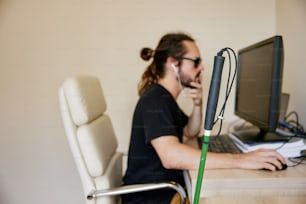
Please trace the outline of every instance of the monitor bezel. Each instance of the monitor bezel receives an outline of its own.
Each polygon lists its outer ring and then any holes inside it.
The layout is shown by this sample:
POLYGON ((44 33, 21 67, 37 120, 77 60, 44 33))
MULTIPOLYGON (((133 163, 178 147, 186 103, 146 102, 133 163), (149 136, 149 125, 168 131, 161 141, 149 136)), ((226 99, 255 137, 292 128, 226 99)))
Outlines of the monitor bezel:
POLYGON ((235 104, 235 115, 256 126, 262 131, 269 132, 274 132, 278 126, 278 122, 280 110, 280 104, 282 89, 283 67, 284 56, 283 41, 282 36, 277 35, 256 43, 241 49, 238 52, 238 68, 236 85, 235 104), (239 86, 240 78, 240 71, 241 67, 240 60, 242 54, 256 49, 263 46, 272 43, 274 44, 273 49, 273 58, 272 73, 271 94, 270 99, 268 119, 268 123, 263 122, 258 120, 251 115, 244 112, 238 109, 239 86))

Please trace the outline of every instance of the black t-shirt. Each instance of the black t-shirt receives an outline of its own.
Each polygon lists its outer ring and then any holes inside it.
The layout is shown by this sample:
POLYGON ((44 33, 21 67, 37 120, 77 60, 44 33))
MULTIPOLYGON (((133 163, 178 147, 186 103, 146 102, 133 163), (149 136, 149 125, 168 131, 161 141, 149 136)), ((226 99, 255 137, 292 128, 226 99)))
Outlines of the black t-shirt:
MULTIPOLYGON (((182 142, 183 133, 183 129, 187 122, 188 118, 179 107, 178 105, 170 93, 163 87, 157 84, 153 84, 146 90, 139 100, 134 113, 131 136, 128 157, 128 165, 126 173, 123 180, 125 184, 152 183, 157 182, 174 181, 184 186, 183 174, 182 170, 166 169, 163 166, 155 150, 151 144, 151 140, 158 137, 170 135, 178 137, 179 141, 182 142)), ((132 194, 123 197, 123 203, 168 203, 173 195, 174 191, 168 191, 163 190, 151 192, 132 194)))

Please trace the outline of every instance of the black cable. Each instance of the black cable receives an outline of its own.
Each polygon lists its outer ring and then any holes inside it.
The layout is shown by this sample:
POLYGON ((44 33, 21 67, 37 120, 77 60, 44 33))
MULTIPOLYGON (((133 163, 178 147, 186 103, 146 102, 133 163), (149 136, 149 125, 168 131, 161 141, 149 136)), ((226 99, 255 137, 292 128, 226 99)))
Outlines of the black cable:
POLYGON ((289 131, 295 135, 290 136, 292 137, 297 137, 306 139, 306 133, 304 132, 304 128, 299 122, 299 117, 297 112, 295 111, 291 111, 290 113, 285 116, 284 121, 286 125, 285 124, 285 128, 289 131), (289 119, 291 116, 295 116, 295 119, 289 119))
POLYGON ((295 115, 295 116, 298 122, 299 119, 298 114, 296 111, 292 111, 288 113, 285 117, 285 122, 291 115, 295 115))
POLYGON ((217 135, 217 136, 220 135, 222 129, 223 121, 223 117, 224 115, 227 102, 234 83, 235 78, 237 74, 238 65, 237 60, 238 62, 236 54, 234 50, 228 47, 227 47, 225 48, 224 48, 220 51, 218 53, 219 56, 221 56, 223 52, 226 52, 229 60, 229 71, 226 86, 225 98, 222 106, 218 115, 213 124, 214 126, 219 120, 221 121, 217 135), (232 62, 231 54, 235 55, 234 56, 235 62, 235 67, 233 76, 231 79, 232 70, 232 66, 231 62, 232 62))
MULTIPOLYGON (((220 118, 221 116, 222 118, 220 121, 220 124, 219 129, 217 135, 217 136, 220 135, 222 129, 223 121, 223 117, 225 112, 226 105, 229 94, 228 89, 229 91, 229 87, 231 75, 231 63, 229 63, 229 70, 226 86, 226 91, 225 100, 219 114, 218 113, 218 118, 214 121, 214 125, 220 118)), ((231 57, 229 51, 227 49, 225 50, 227 53, 229 58, 229 62, 231 62, 231 57)))
POLYGON ((296 111, 292 111, 285 117, 285 121, 292 115, 294 114, 296 119, 295 123, 295 127, 296 129, 293 131, 297 132, 297 129, 299 126, 299 117, 297 112, 296 111))
POLYGON ((304 163, 304 162, 306 158, 304 155, 303 157, 293 158, 288 158, 289 161, 295 164, 291 165, 288 165, 288 167, 294 167, 302 164, 305 165, 306 163, 304 163))
MULTIPOLYGON (((228 99, 234 82, 236 75, 238 66, 237 65, 237 57, 234 51, 230 48, 224 48, 228 55, 229 59, 229 74, 227 82, 226 90, 226 94, 224 103, 223 104, 219 114, 217 115, 223 117, 226 105, 228 99), (235 69, 233 77, 231 81, 231 83, 230 81, 231 71, 231 56, 229 51, 227 50, 230 50, 233 54, 235 57, 235 69), (229 81, 230 83, 230 87, 229 85, 229 81)), ((217 122, 219 118, 217 118, 215 122, 217 122)))

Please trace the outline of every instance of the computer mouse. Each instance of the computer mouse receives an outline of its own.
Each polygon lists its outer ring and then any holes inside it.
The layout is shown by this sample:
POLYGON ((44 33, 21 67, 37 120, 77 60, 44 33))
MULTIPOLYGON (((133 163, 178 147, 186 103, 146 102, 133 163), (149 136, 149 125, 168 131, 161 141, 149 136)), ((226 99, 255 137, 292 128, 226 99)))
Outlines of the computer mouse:
MULTIPOLYGON (((286 168, 288 167, 287 164, 282 164, 282 168, 279 169, 279 168, 275 166, 277 171, 288 169, 286 168)), ((272 170, 264 168, 261 170, 265 170, 270 171, 272 170)))
POLYGON ((287 169, 288 165, 287 167, 287 164, 282 164, 282 168, 278 170, 283 170, 287 169))

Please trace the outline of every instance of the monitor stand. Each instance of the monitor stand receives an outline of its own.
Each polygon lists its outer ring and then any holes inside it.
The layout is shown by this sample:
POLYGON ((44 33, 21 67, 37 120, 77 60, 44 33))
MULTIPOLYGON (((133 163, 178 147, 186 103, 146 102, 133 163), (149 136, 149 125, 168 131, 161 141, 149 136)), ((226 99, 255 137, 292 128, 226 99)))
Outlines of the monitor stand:
POLYGON ((267 142, 288 142, 289 139, 287 137, 281 136, 274 132, 267 132, 255 126, 248 126, 246 127, 235 131, 231 133, 246 144, 264 143, 267 142))

